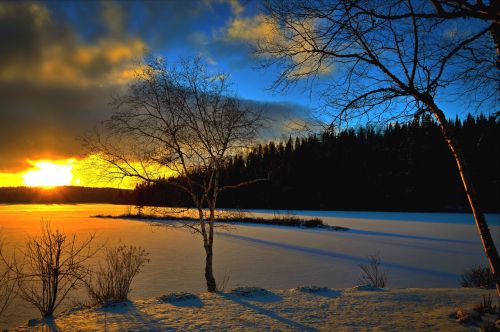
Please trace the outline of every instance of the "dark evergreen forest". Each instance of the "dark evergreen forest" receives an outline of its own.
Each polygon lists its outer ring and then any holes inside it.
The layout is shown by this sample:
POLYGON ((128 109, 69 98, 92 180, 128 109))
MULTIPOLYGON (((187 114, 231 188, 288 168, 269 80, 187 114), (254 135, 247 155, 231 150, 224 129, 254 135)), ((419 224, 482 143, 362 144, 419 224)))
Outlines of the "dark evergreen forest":
MULTIPOLYGON (((363 127, 319 134, 260 145, 248 154, 233 157, 219 176, 225 184, 233 184, 252 178, 270 177, 268 181, 221 193, 217 207, 235 208, 342 210, 407 211, 468 211, 468 205, 455 163, 436 123, 427 117, 407 123, 394 123, 382 128, 363 127)), ((468 115, 465 120, 456 119, 451 122, 466 155, 484 209, 488 211, 500 211, 500 122, 492 117, 468 115)), ((135 201, 137 205, 190 206, 189 196, 168 183, 177 179, 155 184, 138 185, 135 190, 135 201)))

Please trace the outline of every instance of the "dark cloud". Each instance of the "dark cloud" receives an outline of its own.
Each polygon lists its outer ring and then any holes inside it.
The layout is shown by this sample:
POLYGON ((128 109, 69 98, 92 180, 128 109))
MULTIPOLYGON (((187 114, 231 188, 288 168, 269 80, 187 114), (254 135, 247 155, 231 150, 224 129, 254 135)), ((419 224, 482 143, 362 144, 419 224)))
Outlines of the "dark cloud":
POLYGON ((108 104, 113 89, 93 87, 84 88, 58 85, 54 86, 47 86, 24 82, 11 83, 0 83, 0 143, 0 172, 11 172, 23 169, 27 166, 26 159, 36 160, 46 158, 54 159, 81 156, 81 147, 77 137, 85 133, 110 115, 110 108, 108 104))
POLYGON ((52 44, 57 41, 65 44, 67 38, 71 38, 63 27, 59 28, 50 19, 48 10, 43 6, 35 3, 31 4, 1 3, 0 6, 0 55, 0 72, 8 70, 13 66, 24 66, 27 70, 40 65, 43 57, 43 49, 45 45, 52 44))
MULTIPOLYGON (((79 155, 81 150, 76 137, 95 125, 100 120, 109 116, 108 102, 113 91, 130 79, 134 61, 144 53, 144 44, 139 38, 118 38, 105 34, 91 43, 86 41, 68 24, 57 21, 52 12, 44 4, 36 3, 2 2, 0 8, 0 172, 20 170, 27 166, 26 159, 63 158, 79 155)), ((115 34, 119 24, 114 24, 115 34)), ((113 20, 109 14, 107 20, 113 20)))
MULTIPOLYGON (((57 83, 86 85, 91 84, 114 84, 121 81, 124 72, 130 69, 130 62, 139 58, 143 55, 146 49, 146 45, 140 38, 132 37, 118 38, 112 34, 102 34, 99 39, 87 43, 68 23, 62 23, 54 18, 51 11, 44 5, 37 3, 0 3, 0 69, 0 80, 5 81, 27 80, 36 82, 40 84, 57 83)), ((117 23, 108 23, 114 26, 110 31, 116 29, 117 23)), ((104 19, 111 20, 111 16, 107 15, 104 19)))
POLYGON ((290 135, 294 136, 299 135, 306 135, 312 132, 316 132, 322 125, 323 123, 313 117, 311 109, 302 105, 290 102, 267 102, 251 100, 242 100, 243 105, 251 108, 255 110, 260 110, 268 121, 266 126, 261 133, 264 139, 278 139, 286 138, 290 135))

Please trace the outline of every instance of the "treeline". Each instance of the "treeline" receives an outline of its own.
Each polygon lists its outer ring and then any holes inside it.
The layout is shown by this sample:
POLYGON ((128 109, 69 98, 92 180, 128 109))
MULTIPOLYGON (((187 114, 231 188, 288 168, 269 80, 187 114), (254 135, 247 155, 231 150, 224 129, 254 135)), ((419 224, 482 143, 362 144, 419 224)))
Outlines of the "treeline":
POLYGON ((48 190, 43 188, 35 187, 0 187, 0 203, 37 203, 41 204, 50 203, 99 203, 122 204, 134 204, 138 200, 134 197, 135 193, 131 190, 127 190, 111 188, 97 188, 70 186, 64 186, 48 190))
MULTIPOLYGON (((248 154, 233 157, 220 175, 222 181, 228 185, 254 178, 269 177, 268 181, 221 193, 218 207, 235 208, 357 210, 412 211, 468 211, 468 205, 455 163, 436 123, 428 117, 407 123, 393 123, 382 129, 367 127, 343 130, 335 133, 328 132, 303 138, 290 138, 286 141, 260 145, 248 154)), ((490 211, 500 211, 500 148, 500 123, 483 115, 475 117, 468 115, 465 120, 455 119, 451 124, 463 148, 484 209, 490 211)), ((136 204, 147 205, 190 206, 189 197, 165 181, 161 184, 137 186, 135 190, 136 204)))
MULTIPOLYGON (((407 123, 393 123, 382 129, 367 127, 343 130, 335 133, 328 132, 303 138, 290 138, 286 141, 272 142, 257 147, 248 154, 235 156, 228 163, 220 175, 221 181, 226 184, 235 184, 245 180, 269 177, 268 181, 221 193, 217 207, 236 208, 345 210, 426 211, 468 211, 468 205, 455 163, 436 123, 427 117, 420 120, 407 123)), ((0 203, 103 203, 166 206, 191 206, 190 197, 164 180, 157 184, 140 184, 133 190, 66 186, 51 190, 29 187, 0 187, 0 203)), ((455 119, 451 125, 463 147, 484 209, 488 211, 500 211, 500 123, 483 115, 475 117, 468 115, 465 120, 455 119)))

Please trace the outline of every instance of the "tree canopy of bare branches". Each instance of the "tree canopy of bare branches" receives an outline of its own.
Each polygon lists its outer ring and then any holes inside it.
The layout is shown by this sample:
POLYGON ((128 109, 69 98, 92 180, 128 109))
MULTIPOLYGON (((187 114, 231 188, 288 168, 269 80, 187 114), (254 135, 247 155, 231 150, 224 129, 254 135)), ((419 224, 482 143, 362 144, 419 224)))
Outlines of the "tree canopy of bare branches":
POLYGON ((490 32, 496 47, 497 59, 496 63, 497 69, 500 69, 500 2, 496 0, 486 1, 479 0, 475 1, 463 0, 429 0, 426 6, 422 6, 417 10, 410 8, 403 9, 402 11, 394 12, 381 11, 376 7, 372 5, 368 7, 369 2, 361 5, 355 4, 358 9, 378 19, 391 20, 396 20, 412 18, 451 20, 469 19, 482 21, 490 23, 490 32))
POLYGON ((401 116, 413 116, 432 115, 439 125, 444 139, 454 157, 486 253, 495 276, 498 292, 500 296, 500 259, 478 200, 460 145, 448 124, 440 102, 452 93, 465 105, 476 102, 476 106, 497 103, 499 78, 495 65, 496 58, 495 45, 491 37, 498 23, 498 1, 492 1, 485 5, 479 1, 474 5, 467 1, 359 0, 322 0, 290 1, 270 0, 266 2, 267 24, 274 27, 273 38, 268 38, 258 45, 257 52, 264 56, 267 64, 280 66, 281 73, 276 82, 277 86, 286 86, 299 79, 308 79, 312 88, 319 90, 332 117, 332 123, 360 116, 386 120, 401 116), (450 24, 450 18, 461 21, 450 24), (485 7, 484 14, 479 7, 485 7))
POLYGON ((168 66, 164 60, 155 58, 147 60, 138 72, 135 81, 124 94, 117 97, 113 101, 116 111, 100 132, 87 138, 84 142, 90 154, 94 156, 105 166, 101 168, 103 176, 118 179, 134 178, 141 181, 154 182, 171 177, 168 183, 185 191, 191 198, 199 214, 199 222, 191 228, 201 234, 206 252, 206 266, 205 273, 208 291, 216 291, 216 286, 212 271, 213 235, 217 197, 222 191, 236 188, 266 179, 253 179, 240 183, 229 184, 220 182, 219 174, 231 155, 240 152, 254 142, 263 123, 261 113, 242 106, 238 99, 231 95, 226 74, 210 71, 200 58, 184 60, 176 64, 168 66), (210 216, 204 216, 204 209, 208 209, 210 216))

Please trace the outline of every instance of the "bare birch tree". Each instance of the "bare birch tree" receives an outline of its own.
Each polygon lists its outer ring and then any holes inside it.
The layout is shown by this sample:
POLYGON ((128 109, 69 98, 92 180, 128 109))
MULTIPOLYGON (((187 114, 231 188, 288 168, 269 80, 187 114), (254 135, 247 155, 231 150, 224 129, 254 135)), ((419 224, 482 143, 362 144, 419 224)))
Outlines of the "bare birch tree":
POLYGON ((216 283, 212 269, 213 257, 214 227, 217 198, 222 191, 236 188, 266 179, 253 179, 240 183, 231 184, 223 183, 219 177, 230 156, 253 144, 263 123, 263 119, 260 113, 243 107, 237 99, 231 96, 226 75, 209 71, 201 59, 197 59, 181 61, 177 64, 169 66, 161 59, 151 59, 145 63, 137 73, 136 79, 125 93, 112 101, 117 110, 100 132, 85 139, 85 143, 89 153, 105 163, 102 174, 106 177, 119 180, 129 178, 151 183, 160 182, 165 183, 164 178, 171 178, 166 183, 175 186, 188 194, 198 212, 198 223, 186 225, 202 236, 206 256, 205 275, 208 292, 216 292, 216 283))
MULTIPOLYGON (((498 97, 499 76, 495 68, 495 43, 491 43, 491 35, 498 25, 498 10, 486 19, 460 21, 458 26, 452 26, 446 16, 463 14, 468 7, 468 1, 356 0, 322 0, 290 1, 270 0, 266 2, 267 25, 273 29, 271 36, 258 44, 257 51, 267 59, 265 65, 278 65, 281 71, 275 86, 286 86, 301 79, 307 79, 311 88, 319 90, 332 117, 332 123, 360 116, 389 120, 399 116, 410 116, 419 117, 427 113, 434 117, 453 156, 485 251, 495 277, 497 290, 500 296, 500 260, 483 212, 480 206, 470 173, 460 145, 449 125, 440 103, 452 93, 463 104, 470 104, 475 101, 480 105, 495 105, 498 97)), ((490 1, 489 7, 498 8, 498 1, 490 1)), ((478 0, 477 7, 483 3, 478 0)))

